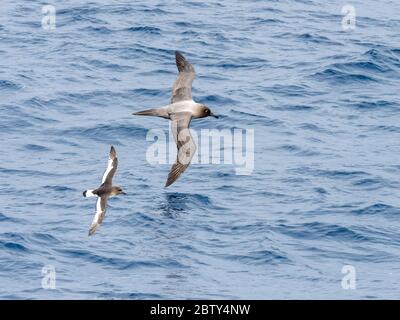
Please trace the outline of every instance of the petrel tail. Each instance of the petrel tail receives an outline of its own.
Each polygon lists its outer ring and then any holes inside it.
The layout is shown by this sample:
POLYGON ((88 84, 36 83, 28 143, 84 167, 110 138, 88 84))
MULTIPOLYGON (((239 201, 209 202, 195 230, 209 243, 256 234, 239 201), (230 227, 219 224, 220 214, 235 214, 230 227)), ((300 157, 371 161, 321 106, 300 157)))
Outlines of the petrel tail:
POLYGON ((90 189, 86 190, 83 192, 83 196, 86 197, 91 197, 95 196, 95 193, 94 195, 93 190, 88 190, 90 189))

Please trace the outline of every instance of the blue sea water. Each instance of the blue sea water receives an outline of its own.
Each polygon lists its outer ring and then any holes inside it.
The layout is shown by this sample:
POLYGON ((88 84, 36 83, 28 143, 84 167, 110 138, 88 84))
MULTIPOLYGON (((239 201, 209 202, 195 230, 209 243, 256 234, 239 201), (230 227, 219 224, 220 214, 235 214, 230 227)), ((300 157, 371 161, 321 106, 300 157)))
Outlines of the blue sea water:
POLYGON ((318 299, 399 298, 400 276, 400 97, 400 3, 396 1, 327 1, 305 0, 259 1, 164 1, 2 0, 0 8, 0 299, 194 299, 318 299), (251 175, 236 175, 232 165, 193 164, 171 188, 163 189, 170 165, 150 165, 145 154, 151 144, 145 137, 150 129, 168 129, 164 119, 133 117, 132 112, 167 104, 175 77, 174 50, 181 50, 197 69, 193 92, 196 100, 208 104, 221 118, 192 121, 192 128, 255 129, 254 170, 251 175), (82 198, 82 191, 97 186, 106 164, 110 144, 115 145, 119 156, 119 166, 114 182, 124 188, 129 195, 113 198, 103 224, 96 235, 88 237, 87 232, 94 213, 95 200, 82 198), (42 29, 42 7, 45 3, 56 7, 56 30, 42 29), (356 29, 342 29, 342 7, 350 3, 356 10, 356 29), (56 272, 56 289, 42 288, 42 267, 52 265, 56 272), (342 288, 342 267, 352 265, 356 273, 356 289, 342 288))

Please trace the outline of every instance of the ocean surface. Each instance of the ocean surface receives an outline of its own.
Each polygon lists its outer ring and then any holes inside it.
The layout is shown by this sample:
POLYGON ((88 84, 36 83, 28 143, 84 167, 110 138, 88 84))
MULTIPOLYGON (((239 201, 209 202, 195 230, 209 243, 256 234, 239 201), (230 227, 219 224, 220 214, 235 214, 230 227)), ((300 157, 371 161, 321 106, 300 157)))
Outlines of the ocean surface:
POLYGON ((45 1, 1 0, 0 10, 0 299, 353 299, 400 298, 400 1, 313 1, 301 0, 263 1, 114 1, 53 0, 45 1), (254 129, 254 171, 248 175, 237 175, 233 164, 193 164, 170 188, 163 188, 171 164, 150 164, 145 153, 154 142, 145 139, 150 129, 169 130, 165 119, 131 116, 132 112, 168 104, 176 74, 174 50, 180 50, 195 66, 197 74, 193 90, 195 100, 205 103, 220 117, 192 121, 192 129, 254 129), (128 195, 111 198, 104 223, 92 238, 87 233, 95 211, 95 199, 82 197, 82 190, 99 186, 111 145, 116 146, 120 164, 113 183, 123 187, 128 195), (342 29, 342 6, 352 4, 357 12, 355 29, 342 29), (42 26, 44 4, 55 5, 57 28, 48 30, 42 26), (46 282, 49 268, 54 270, 55 283, 46 282))

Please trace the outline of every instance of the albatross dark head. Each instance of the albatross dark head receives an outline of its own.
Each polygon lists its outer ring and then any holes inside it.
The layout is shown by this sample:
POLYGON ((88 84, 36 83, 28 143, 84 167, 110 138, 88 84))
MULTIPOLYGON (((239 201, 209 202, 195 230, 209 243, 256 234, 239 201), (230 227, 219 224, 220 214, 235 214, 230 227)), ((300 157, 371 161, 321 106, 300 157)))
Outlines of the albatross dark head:
POLYGON ((220 118, 212 112, 210 108, 205 105, 201 105, 201 110, 199 118, 209 117, 210 116, 217 118, 220 118))
POLYGON ((113 186, 111 190, 111 196, 115 196, 121 194, 126 195, 126 194, 122 189, 122 188, 117 186, 113 186))

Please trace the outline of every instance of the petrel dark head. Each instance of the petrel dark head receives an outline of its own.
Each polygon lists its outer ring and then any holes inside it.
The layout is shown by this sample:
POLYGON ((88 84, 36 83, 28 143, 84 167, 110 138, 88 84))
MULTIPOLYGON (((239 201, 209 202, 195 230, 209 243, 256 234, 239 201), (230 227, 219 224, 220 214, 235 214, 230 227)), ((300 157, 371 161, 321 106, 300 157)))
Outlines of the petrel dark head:
POLYGON ((202 105, 202 113, 201 117, 204 118, 202 117, 207 117, 211 116, 215 118, 220 118, 212 112, 210 108, 205 105, 202 105))

